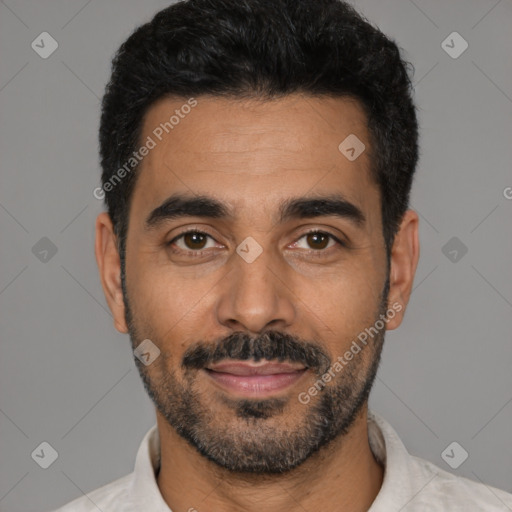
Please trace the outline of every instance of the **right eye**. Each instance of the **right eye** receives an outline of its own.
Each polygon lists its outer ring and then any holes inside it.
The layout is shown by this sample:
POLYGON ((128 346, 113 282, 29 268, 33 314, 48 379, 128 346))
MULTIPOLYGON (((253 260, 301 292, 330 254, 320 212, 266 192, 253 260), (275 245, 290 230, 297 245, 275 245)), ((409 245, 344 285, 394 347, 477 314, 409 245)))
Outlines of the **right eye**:
POLYGON ((214 240, 212 236, 205 232, 195 229, 193 230, 188 230, 181 233, 170 241, 169 241, 167 245, 172 247, 174 252, 197 253, 201 254, 203 251, 216 246, 215 245, 207 247, 208 239, 214 240), (173 246, 177 246, 178 250, 174 249, 173 246))

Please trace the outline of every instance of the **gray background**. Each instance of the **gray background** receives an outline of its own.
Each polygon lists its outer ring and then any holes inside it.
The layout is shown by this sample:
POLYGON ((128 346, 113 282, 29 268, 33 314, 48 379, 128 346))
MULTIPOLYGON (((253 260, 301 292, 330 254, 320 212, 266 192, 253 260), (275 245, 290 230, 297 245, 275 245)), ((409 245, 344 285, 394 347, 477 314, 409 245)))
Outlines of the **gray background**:
MULTIPOLYGON (((133 360, 128 337, 116 332, 101 289, 93 251, 95 218, 103 206, 92 194, 100 179, 97 151, 99 101, 108 78, 112 54, 133 29, 169 3, 162 1, 40 1, 6 0, 0 3, 0 72, 1 151, 0 228, 2 233, 0 286, 1 336, 0 385, 0 511, 25 512, 49 510, 132 471, 140 439, 155 422, 154 409, 144 390, 133 360), (30 46, 43 30, 49 32, 60 46, 48 59, 42 59, 30 46), (58 451, 58 459, 46 470, 35 463, 30 454, 45 440, 58 451), (36 244, 43 236, 51 240, 58 252, 44 254, 36 244)), ((421 157, 410 205, 420 214, 421 256, 410 303, 403 327, 387 334, 382 363, 369 405, 391 422, 411 452, 457 474, 512 492, 512 324, 512 238, 511 234, 512 188, 512 64, 512 2, 508 0, 375 0, 353 1, 358 9, 395 40, 415 67, 414 81, 421 128, 421 157), (453 440, 459 442, 470 456, 458 469, 452 470, 440 455, 453 440), (440 45, 455 30, 470 44, 467 50, 455 60, 440 45), (456 246, 442 247, 454 236, 456 246), (469 250, 461 259, 461 243, 469 250)))

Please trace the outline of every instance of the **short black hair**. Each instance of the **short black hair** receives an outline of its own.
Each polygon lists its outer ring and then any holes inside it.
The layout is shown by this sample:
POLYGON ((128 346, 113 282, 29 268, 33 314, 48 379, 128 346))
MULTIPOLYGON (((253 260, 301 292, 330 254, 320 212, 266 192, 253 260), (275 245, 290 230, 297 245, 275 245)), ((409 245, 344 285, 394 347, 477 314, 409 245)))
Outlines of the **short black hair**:
POLYGON ((173 4, 157 13, 151 21, 141 26, 121 45, 112 62, 112 73, 103 98, 99 140, 105 202, 114 226, 124 275, 124 256, 130 203, 137 175, 137 164, 131 172, 124 172, 122 180, 112 183, 112 178, 126 163, 139 146, 144 116, 154 102, 168 96, 187 98, 205 95, 237 99, 259 98, 269 100, 297 92, 317 96, 344 97, 358 100, 366 115, 370 140, 370 176, 379 187, 384 237, 389 265, 390 251, 401 221, 409 203, 409 195, 418 158, 418 128, 408 68, 411 64, 403 60, 397 45, 347 3, 340 0, 184 0, 173 4))

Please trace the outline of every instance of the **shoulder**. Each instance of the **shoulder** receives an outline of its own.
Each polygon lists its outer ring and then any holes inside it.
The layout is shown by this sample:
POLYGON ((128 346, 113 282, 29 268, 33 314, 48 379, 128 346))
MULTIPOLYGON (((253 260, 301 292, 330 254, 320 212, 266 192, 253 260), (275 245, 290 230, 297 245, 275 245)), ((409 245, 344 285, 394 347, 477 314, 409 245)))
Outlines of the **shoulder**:
POLYGON ((124 505, 128 495, 128 491, 131 485, 133 477, 133 473, 131 473, 77 498, 52 512, 96 512, 99 510, 106 512, 114 511, 119 512, 123 511, 122 505, 124 505))
POLYGON ((373 411, 368 411, 369 442, 376 459, 384 466, 384 477, 382 487, 373 504, 370 512, 387 512, 391 510, 400 510, 404 512, 460 512, 475 511, 498 512, 512 512, 512 494, 481 482, 452 473, 423 458, 410 454, 394 429, 383 417, 373 411))
POLYGON ((439 511, 444 510, 452 512, 459 512, 470 510, 484 510, 488 512, 497 512, 512 511, 512 494, 484 483, 475 481, 468 478, 453 474, 424 459, 411 455, 411 464, 417 467, 418 473, 425 475, 430 475, 424 486, 410 502, 410 508, 405 507, 404 512, 408 510, 417 510, 431 511, 439 511))

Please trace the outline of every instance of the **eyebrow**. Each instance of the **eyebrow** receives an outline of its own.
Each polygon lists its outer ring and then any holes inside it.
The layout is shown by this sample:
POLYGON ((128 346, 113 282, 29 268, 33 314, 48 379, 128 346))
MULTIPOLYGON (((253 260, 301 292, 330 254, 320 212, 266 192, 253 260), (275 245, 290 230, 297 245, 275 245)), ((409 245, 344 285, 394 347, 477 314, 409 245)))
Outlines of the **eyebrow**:
MULTIPOLYGON (((282 202, 278 210, 279 214, 278 220, 279 224, 293 219, 301 219, 325 216, 332 216, 348 220, 360 229, 366 223, 366 217, 360 208, 349 201, 342 194, 330 194, 330 195, 290 198, 282 202)), ((173 194, 150 213, 145 222, 145 230, 152 230, 157 228, 166 221, 184 217, 199 217, 215 219, 234 220, 233 212, 228 205, 212 197, 203 195, 197 196, 191 196, 183 194, 173 194)))

